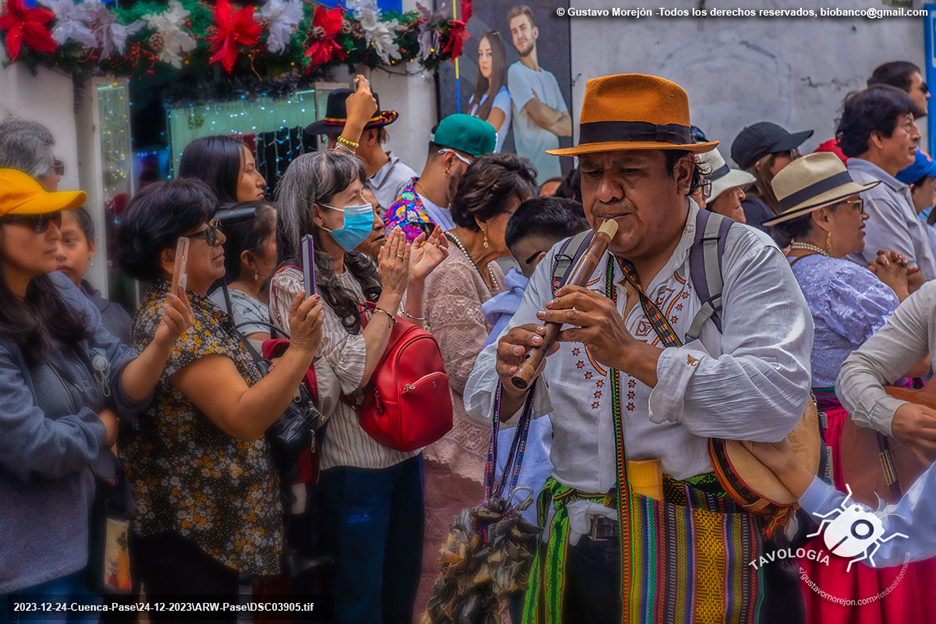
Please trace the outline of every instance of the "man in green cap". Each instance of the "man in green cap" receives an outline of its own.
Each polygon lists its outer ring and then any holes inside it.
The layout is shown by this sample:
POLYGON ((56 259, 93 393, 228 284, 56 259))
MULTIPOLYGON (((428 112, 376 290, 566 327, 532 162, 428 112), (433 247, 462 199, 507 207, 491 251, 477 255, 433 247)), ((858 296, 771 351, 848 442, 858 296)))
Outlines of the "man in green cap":
POLYGON ((455 193, 461 176, 477 157, 494 151, 497 135, 495 128, 485 121, 465 114, 453 114, 444 118, 434 129, 429 145, 427 160, 421 175, 410 182, 384 216, 387 232, 400 225, 406 235, 407 241, 411 242, 422 232, 430 233, 436 225, 447 231, 456 227, 447 209, 455 193))

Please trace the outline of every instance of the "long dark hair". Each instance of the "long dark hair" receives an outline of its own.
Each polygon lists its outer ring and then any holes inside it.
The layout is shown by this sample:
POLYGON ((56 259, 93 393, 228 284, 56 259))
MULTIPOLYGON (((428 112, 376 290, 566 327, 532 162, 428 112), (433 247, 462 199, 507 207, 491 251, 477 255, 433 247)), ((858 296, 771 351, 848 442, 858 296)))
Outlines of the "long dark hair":
POLYGON ((482 40, 487 39, 492 51, 492 64, 491 81, 483 77, 479 67, 472 96, 472 101, 479 104, 490 86, 490 95, 478 108, 474 116, 484 120, 488 118, 492 109, 493 101, 502 87, 506 86, 506 79, 507 67, 505 46, 498 31, 487 31, 479 38, 479 47, 482 40))
MULTIPOLYGON (((10 340, 19 347, 27 363, 32 366, 38 366, 48 361, 53 349, 53 339, 71 346, 88 337, 85 318, 64 302, 48 273, 33 278, 28 285, 25 298, 20 300, 10 290, 4 280, 0 277, 0 337, 10 340)), ((4 260, 0 257, 0 270, 4 260)))
POLYGON ((223 231, 226 238, 224 245, 225 261, 225 282, 229 284, 239 279, 242 270, 241 261, 241 256, 244 251, 249 251, 257 255, 261 253, 263 245, 270 235, 276 233, 276 212, 270 203, 258 200, 222 206, 222 210, 229 210, 248 208, 255 208, 257 212, 257 217, 248 221, 224 226, 223 231))
MULTIPOLYGON (((341 320, 346 330, 355 335, 362 329, 358 308, 361 303, 353 293, 341 285, 334 273, 331 256, 324 250, 322 243, 323 232, 313 221, 315 204, 329 204, 335 195, 348 187, 356 179, 366 181, 367 175, 363 161, 354 156, 332 150, 324 152, 304 154, 294 159, 278 182, 276 192, 278 212, 280 258, 294 260, 301 266, 301 238, 307 234, 312 234, 315 243, 316 289, 323 299, 341 320)), ((344 256, 345 267, 359 283, 367 301, 375 301, 380 297, 381 287, 376 269, 364 255, 348 251, 344 256)))
POLYGON ((237 187, 243 167, 243 149, 247 146, 240 140, 232 136, 217 135, 195 139, 184 150, 180 161, 178 178, 194 178, 203 181, 213 192, 221 205, 237 202, 237 187))

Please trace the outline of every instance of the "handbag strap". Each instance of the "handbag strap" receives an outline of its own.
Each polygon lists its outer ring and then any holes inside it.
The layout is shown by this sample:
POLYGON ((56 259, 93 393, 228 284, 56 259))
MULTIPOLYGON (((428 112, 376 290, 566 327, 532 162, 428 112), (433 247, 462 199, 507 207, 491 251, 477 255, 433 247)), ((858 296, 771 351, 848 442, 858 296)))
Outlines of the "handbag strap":
POLYGON ((495 471, 497 455, 497 441, 500 425, 500 412, 502 392, 502 384, 498 382, 493 409, 493 421, 485 472, 485 501, 489 501, 496 496, 501 498, 509 480, 510 486, 508 494, 513 491, 517 484, 527 441, 532 412, 536 381, 535 380, 526 397, 519 422, 515 430, 509 453, 505 463, 501 479, 495 482, 495 471))

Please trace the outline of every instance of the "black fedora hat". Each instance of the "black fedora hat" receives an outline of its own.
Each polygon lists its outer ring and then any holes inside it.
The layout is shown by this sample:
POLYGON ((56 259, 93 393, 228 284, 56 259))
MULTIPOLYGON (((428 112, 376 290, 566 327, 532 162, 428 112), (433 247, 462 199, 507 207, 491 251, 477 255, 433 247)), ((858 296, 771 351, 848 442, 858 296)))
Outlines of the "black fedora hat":
MULTIPOLYGON (((350 89, 345 88, 332 91, 328 94, 325 118, 315 122, 306 127, 305 133, 313 135, 332 134, 340 133, 343 129, 347 120, 346 100, 354 91, 350 89)), ((364 129, 368 129, 380 127, 393 123, 398 117, 398 111, 380 111, 378 94, 372 93, 377 103, 377 110, 374 115, 367 123, 364 129)))

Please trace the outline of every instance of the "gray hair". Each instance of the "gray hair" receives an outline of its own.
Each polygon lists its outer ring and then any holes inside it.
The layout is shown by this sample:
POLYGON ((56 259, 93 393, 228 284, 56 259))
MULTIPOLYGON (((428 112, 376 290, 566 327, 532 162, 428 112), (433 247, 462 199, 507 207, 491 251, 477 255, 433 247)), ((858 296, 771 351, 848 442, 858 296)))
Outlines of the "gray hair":
POLYGON ((365 182, 367 178, 365 165, 358 157, 332 150, 321 152, 305 154, 293 160, 279 181, 276 188, 276 201, 280 226, 283 236, 285 257, 298 256, 303 235, 314 233, 313 217, 315 204, 329 203, 336 194, 344 190, 356 179, 365 182))
POLYGON ((45 126, 39 123, 16 118, 8 118, 0 122, 0 168, 19 170, 35 179, 41 178, 49 174, 54 166, 54 157, 52 149, 55 144, 55 140, 51 131, 45 126))

